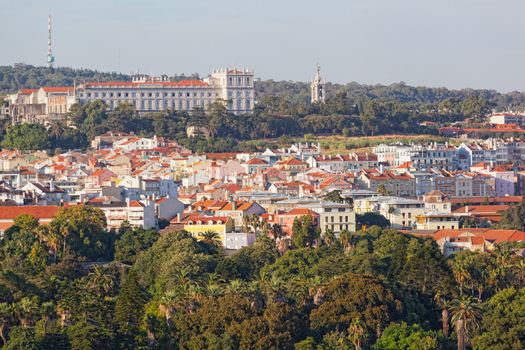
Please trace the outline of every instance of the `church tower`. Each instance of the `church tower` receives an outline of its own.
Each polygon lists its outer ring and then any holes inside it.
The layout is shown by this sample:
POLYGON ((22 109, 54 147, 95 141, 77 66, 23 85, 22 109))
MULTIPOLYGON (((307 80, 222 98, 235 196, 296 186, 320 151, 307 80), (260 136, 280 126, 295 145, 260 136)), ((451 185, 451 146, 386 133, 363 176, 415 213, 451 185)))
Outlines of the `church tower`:
POLYGON ((321 76, 320 71, 321 68, 318 64, 316 68, 316 73, 311 83, 311 103, 324 103, 326 94, 325 93, 325 83, 321 76))

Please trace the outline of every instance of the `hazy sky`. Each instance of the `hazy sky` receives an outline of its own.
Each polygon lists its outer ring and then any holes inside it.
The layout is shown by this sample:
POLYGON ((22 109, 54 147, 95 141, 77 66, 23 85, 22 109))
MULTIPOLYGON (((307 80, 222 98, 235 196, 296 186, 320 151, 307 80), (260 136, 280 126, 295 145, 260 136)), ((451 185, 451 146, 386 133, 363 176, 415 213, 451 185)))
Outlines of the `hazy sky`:
POLYGON ((254 67, 257 76, 264 79, 309 81, 317 62, 321 63, 323 75, 331 82, 389 83, 403 81, 411 85, 488 88, 504 91, 525 90, 525 0, 221 0, 0 0, 0 66, 21 62, 38 65, 45 64, 47 44, 47 14, 53 17, 53 48, 57 66, 68 66, 129 73, 138 70, 150 74, 199 73, 206 76, 212 68, 225 66, 254 67))

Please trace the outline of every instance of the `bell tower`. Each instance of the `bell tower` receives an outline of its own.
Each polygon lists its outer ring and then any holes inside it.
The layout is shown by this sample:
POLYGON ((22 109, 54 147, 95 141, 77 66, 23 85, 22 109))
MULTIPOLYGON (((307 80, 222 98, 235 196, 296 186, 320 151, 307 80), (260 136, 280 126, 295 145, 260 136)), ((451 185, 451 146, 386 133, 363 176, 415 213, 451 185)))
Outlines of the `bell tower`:
POLYGON ((326 94, 325 93, 325 83, 321 76, 320 71, 321 67, 317 63, 316 72, 313 79, 311 83, 311 103, 324 103, 325 101, 326 94))

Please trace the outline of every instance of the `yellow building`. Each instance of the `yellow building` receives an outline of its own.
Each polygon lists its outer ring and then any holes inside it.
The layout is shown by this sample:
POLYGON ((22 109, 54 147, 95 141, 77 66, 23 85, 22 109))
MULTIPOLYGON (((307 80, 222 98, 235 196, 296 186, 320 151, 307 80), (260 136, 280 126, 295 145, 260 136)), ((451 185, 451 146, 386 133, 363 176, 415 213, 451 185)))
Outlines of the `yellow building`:
POLYGON ((429 212, 422 215, 417 216, 417 220, 416 229, 421 230, 431 230, 454 229, 459 229, 459 217, 457 217, 452 214, 432 212, 429 212))
POLYGON ((190 216, 184 224, 184 230, 192 234, 197 239, 202 239, 202 233, 206 231, 214 231, 218 233, 222 242, 225 243, 225 233, 234 231, 234 224, 233 220, 229 217, 209 216, 190 216))

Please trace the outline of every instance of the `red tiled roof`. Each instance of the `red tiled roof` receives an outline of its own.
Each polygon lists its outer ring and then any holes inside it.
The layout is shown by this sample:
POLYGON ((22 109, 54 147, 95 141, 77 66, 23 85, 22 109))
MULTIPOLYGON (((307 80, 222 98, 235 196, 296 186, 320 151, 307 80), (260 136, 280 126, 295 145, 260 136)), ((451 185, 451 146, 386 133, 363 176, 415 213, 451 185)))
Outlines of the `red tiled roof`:
POLYGON ((22 89, 20 90, 22 94, 26 95, 30 95, 30 94, 35 92, 39 90, 37 89, 22 89))
POLYGON ((246 162, 247 165, 264 165, 268 164, 267 162, 259 158, 253 158, 246 162))
POLYGON ((201 80, 181 80, 183 81, 171 82, 111 82, 93 82, 85 83, 86 87, 105 87, 109 86, 128 87, 153 86, 173 87, 186 86, 191 86, 204 87, 209 85, 201 80))
POLYGON ((481 236, 484 240, 489 241, 493 243, 512 242, 516 242, 525 241, 525 232, 517 230, 498 230, 483 228, 465 228, 461 229, 452 229, 440 230, 434 233, 433 238, 434 240, 438 240, 446 237, 455 238, 469 234, 473 236, 481 236))
POLYGON ((46 92, 65 92, 69 92, 74 90, 74 88, 72 87, 43 87, 42 89, 46 92))
POLYGON ((318 216, 319 214, 309 209, 305 208, 296 208, 280 215, 305 215, 318 216))
POLYGON ((2 206, 0 210, 0 220, 5 220, 14 219, 20 215, 25 214, 30 215, 38 219, 50 219, 56 217, 57 213, 62 208, 58 206, 2 206))

